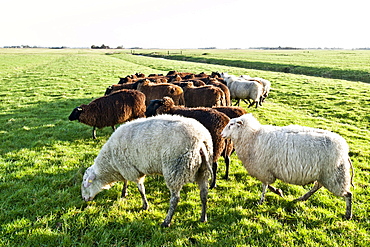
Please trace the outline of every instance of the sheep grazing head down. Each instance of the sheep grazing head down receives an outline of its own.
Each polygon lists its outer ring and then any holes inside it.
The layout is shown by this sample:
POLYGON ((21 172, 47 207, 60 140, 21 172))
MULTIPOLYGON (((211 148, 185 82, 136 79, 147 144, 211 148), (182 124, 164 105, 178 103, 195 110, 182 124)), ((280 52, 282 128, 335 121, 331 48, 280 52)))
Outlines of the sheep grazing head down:
POLYGON ((93 167, 89 167, 85 172, 83 178, 82 184, 81 187, 81 191, 83 200, 88 201, 89 201, 93 200, 96 195, 101 191, 104 189, 107 189, 111 186, 102 186, 99 179, 98 180, 94 170, 93 167))

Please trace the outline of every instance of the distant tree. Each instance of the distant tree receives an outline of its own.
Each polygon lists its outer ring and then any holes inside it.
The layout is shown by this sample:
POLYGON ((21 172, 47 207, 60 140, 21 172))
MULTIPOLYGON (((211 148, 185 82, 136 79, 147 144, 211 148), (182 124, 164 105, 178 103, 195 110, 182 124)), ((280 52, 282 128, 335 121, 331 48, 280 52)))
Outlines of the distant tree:
POLYGON ((100 46, 93 45, 92 44, 91 49, 110 49, 110 47, 103 44, 100 46))

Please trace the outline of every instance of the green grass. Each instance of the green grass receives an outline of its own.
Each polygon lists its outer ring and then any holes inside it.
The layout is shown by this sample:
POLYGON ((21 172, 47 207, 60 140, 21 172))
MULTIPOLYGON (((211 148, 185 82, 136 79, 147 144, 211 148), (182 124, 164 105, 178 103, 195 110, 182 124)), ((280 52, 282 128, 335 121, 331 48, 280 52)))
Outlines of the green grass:
POLYGON ((181 54, 177 50, 170 53, 158 50, 144 51, 142 54, 176 60, 199 62, 203 63, 224 65, 250 69, 256 69, 268 71, 272 71, 307 75, 328 78, 332 78, 356 81, 370 82, 370 69, 368 65, 370 62, 370 51, 344 50, 335 51, 309 50, 274 50, 270 51, 258 50, 194 50, 182 51, 181 54))
MULTIPOLYGON (((370 85, 363 81, 354 79, 346 80, 288 73, 228 66, 227 60, 234 57, 245 61, 252 52, 255 60, 271 63, 303 63, 300 52, 292 52, 281 61, 274 52, 228 51, 208 51, 209 55, 224 60, 226 65, 218 65, 159 59, 128 55, 129 51, 64 50, 22 49, 1 49, 0 54, 0 143, 0 246, 215 246, 367 246, 370 239, 369 203, 370 149, 369 121, 370 103, 369 97, 370 85), (265 205, 257 206, 261 190, 261 183, 248 175, 234 153, 232 160, 230 180, 226 181, 221 178, 224 173, 224 162, 220 159, 218 187, 209 193, 208 214, 209 222, 199 223, 200 207, 199 190, 195 184, 188 184, 183 189, 179 205, 170 228, 164 229, 160 227, 168 209, 169 193, 161 176, 153 176, 146 179, 147 196, 151 207, 148 211, 140 211, 141 199, 134 183, 129 183, 129 195, 127 199, 120 199, 121 183, 101 193, 91 202, 83 202, 80 193, 81 180, 85 168, 91 165, 99 151, 112 132, 110 127, 97 131, 98 140, 91 140, 91 127, 68 121, 68 116, 74 107, 103 95, 107 86, 118 82, 119 78, 136 72, 151 73, 165 73, 170 70, 201 72, 224 71, 233 74, 247 74, 268 79, 272 82, 273 91, 262 108, 248 109, 264 124, 282 125, 297 124, 331 130, 343 136, 350 145, 350 153, 355 169, 355 181, 353 209, 354 218, 349 221, 343 219, 345 204, 343 198, 335 197, 325 189, 321 189, 306 202, 292 203, 293 199, 302 195, 310 186, 295 186, 277 182, 276 186, 285 192, 285 199, 267 192, 265 205)), ((359 60, 336 62, 337 69, 345 72, 357 70, 367 71, 364 65, 369 58, 369 53, 355 51, 359 60)), ((308 66, 315 70, 322 65, 329 67, 328 57, 345 51, 320 51, 308 66)), ((193 54, 203 51, 184 51, 193 54)))

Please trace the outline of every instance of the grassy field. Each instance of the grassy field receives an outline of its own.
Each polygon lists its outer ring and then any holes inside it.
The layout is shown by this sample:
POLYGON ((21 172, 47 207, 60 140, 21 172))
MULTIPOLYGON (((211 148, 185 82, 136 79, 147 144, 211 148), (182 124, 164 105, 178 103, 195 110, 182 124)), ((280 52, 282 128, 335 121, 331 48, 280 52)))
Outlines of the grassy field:
MULTIPOLYGON (((370 51, 344 50, 340 51, 320 50, 271 50, 269 51, 263 50, 194 50, 176 51, 146 50, 143 54, 152 56, 165 57, 169 59, 224 65, 237 67, 251 69, 309 75, 319 77, 340 79, 356 81, 370 82, 370 69, 368 65, 370 62, 370 51)), ((142 52, 138 50, 135 52, 142 52)))
MULTIPOLYGON (((179 61, 129 55, 130 51, 94 50, 0 49, 0 191, 0 246, 368 246, 370 239, 369 199, 370 171, 370 137, 369 128, 370 116, 369 51, 351 51, 184 51, 179 61), (230 180, 223 180, 224 168, 223 159, 219 161, 218 187, 209 193, 208 214, 209 222, 199 223, 200 209, 199 190, 195 184, 188 184, 183 189, 179 205, 170 228, 163 229, 159 225, 163 220, 168 209, 169 193, 161 176, 153 176, 146 179, 147 196, 151 207, 148 211, 140 211, 141 199, 134 183, 129 183, 129 195, 127 199, 120 199, 121 183, 106 191, 101 192, 91 203, 81 200, 80 187, 84 170, 91 165, 99 151, 112 132, 111 127, 97 131, 97 140, 91 140, 91 127, 68 121, 68 116, 74 107, 101 96, 109 85, 117 83, 120 77, 139 72, 146 73, 165 73, 170 70, 201 72, 223 71, 233 74, 247 74, 271 80, 273 90, 263 107, 249 110, 264 124, 282 125, 297 124, 331 130, 343 136, 350 145, 350 154, 355 169, 353 210, 354 216, 352 220, 344 220, 345 204, 343 198, 336 197, 325 189, 321 189, 306 202, 293 203, 292 200, 306 192, 311 186, 295 186, 277 182, 276 186, 284 190, 285 198, 281 198, 270 192, 266 196, 265 204, 257 206, 261 190, 261 183, 248 175, 235 154, 232 158, 230 180), (306 68, 299 73, 266 67, 276 63, 288 67, 300 66, 306 68), (336 70, 340 76, 325 76, 315 73, 322 68, 336 70), (188 61, 200 58, 207 59, 198 63, 188 61), (242 65, 236 65, 233 60, 240 60, 242 65), (347 59, 335 59, 342 56, 347 59)), ((147 53, 158 52, 142 50, 147 53)))

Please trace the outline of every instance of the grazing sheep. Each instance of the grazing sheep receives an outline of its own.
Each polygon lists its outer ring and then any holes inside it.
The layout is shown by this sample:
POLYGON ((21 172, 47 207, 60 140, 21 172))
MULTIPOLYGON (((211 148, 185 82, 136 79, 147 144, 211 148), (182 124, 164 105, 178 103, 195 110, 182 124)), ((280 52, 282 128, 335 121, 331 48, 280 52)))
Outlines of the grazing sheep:
POLYGON ((146 98, 145 104, 149 106, 150 100, 161 98, 167 96, 172 98, 176 105, 184 105, 185 103, 183 90, 181 87, 168 83, 152 83, 148 80, 145 80, 139 83, 138 82, 137 90, 145 94, 146 98))
MULTIPOLYGON (((230 119, 239 117, 247 113, 247 112, 244 108, 235 106, 221 106, 219 107, 211 107, 214 109, 223 113, 229 117, 230 119)), ((226 170, 225 174, 224 179, 228 179, 229 177, 230 156, 234 151, 233 142, 229 139, 225 139, 225 147, 221 155, 224 159, 225 161, 226 170)), ((214 173, 218 172, 217 171, 217 167, 215 170, 214 168, 214 173)))
POLYGON ((235 77, 237 76, 228 75, 225 73, 220 74, 222 75, 230 91, 230 95, 231 99, 236 99, 237 101, 235 105, 239 106, 240 100, 241 99, 247 104, 248 104, 245 100, 245 99, 250 100, 252 100, 248 107, 252 107, 255 103, 256 108, 257 108, 262 96, 263 91, 263 87, 262 83, 259 82, 254 80, 252 81, 241 78, 235 77))
POLYGON ((238 156, 246 169, 251 176, 255 177, 263 183, 263 188, 260 203, 263 203, 267 186, 278 179, 288 183, 299 185, 303 185, 315 182, 314 186, 311 190, 301 197, 296 199, 301 201, 306 200, 314 193, 323 186, 337 196, 344 197, 346 202, 346 211, 345 218, 350 219, 352 216, 352 194, 350 191, 350 186, 354 175, 350 176, 350 170, 352 165, 348 154, 349 148, 345 140, 337 134, 323 130, 293 125, 282 127, 262 125, 250 114, 246 114, 238 118, 231 119, 229 123, 222 132, 223 138, 230 138, 233 142, 238 156))
POLYGON ((139 91, 124 89, 105 96, 98 98, 92 101, 87 105, 83 104, 73 110, 69 117, 69 121, 77 120, 80 122, 93 127, 92 135, 93 139, 96 139, 96 128, 101 128, 110 126, 115 130, 115 125, 141 117, 145 117, 145 95, 139 91))
POLYGON ((216 182, 217 162, 225 147, 225 141, 221 136, 221 132, 226 125, 229 121, 229 118, 224 114, 214 109, 210 108, 203 107, 193 108, 189 108, 181 106, 175 106, 173 100, 167 96, 162 99, 152 100, 145 113, 147 117, 153 116, 159 114, 163 114, 180 115, 186 117, 193 118, 197 120, 207 128, 211 134, 213 143, 213 163, 212 167, 213 171, 213 178, 211 183, 210 188, 214 188, 216 186, 216 182))
POLYGON ((82 196, 85 201, 90 201, 103 189, 109 189, 116 181, 124 181, 125 185, 123 195, 125 196, 127 181, 136 181, 142 199, 143 209, 148 209, 149 205, 145 193, 144 180, 146 175, 157 174, 163 175, 167 186, 170 191, 170 207, 162 225, 168 228, 180 198, 180 191, 184 185, 195 180, 199 186, 202 205, 201 222, 207 221, 206 208, 208 190, 207 185, 209 176, 212 172, 211 165, 213 153, 211 136, 207 129, 196 120, 179 116, 164 115, 143 119, 138 119, 121 126, 115 131, 103 147, 95 160, 94 164, 85 171, 81 188, 82 196))

